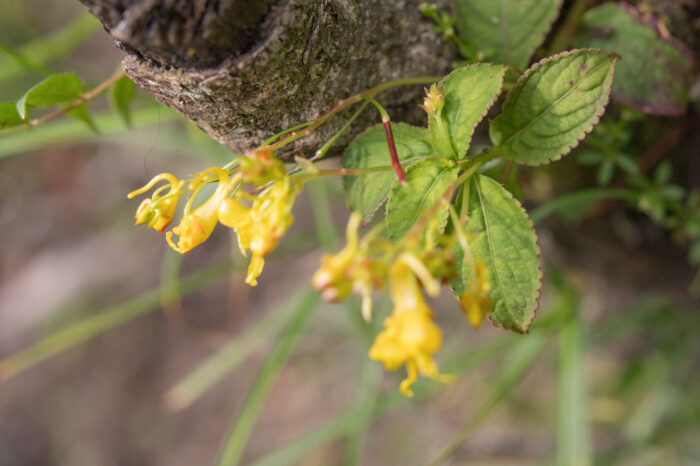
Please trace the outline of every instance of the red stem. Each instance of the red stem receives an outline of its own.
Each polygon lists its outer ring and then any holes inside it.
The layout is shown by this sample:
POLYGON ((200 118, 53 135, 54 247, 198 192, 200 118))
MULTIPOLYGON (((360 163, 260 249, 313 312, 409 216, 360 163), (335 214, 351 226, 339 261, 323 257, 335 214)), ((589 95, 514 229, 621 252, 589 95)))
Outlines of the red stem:
POLYGON ((404 187, 407 183, 405 175, 399 161, 394 139, 393 133, 390 125, 390 121, 384 121, 383 124, 385 131, 388 146, 393 168, 396 173, 399 180, 404 187))

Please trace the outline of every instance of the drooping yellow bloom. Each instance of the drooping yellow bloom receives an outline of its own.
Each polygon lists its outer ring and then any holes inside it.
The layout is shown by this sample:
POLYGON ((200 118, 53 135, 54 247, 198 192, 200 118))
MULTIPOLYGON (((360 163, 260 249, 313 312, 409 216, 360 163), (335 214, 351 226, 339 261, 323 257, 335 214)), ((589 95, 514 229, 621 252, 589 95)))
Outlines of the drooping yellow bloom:
POLYGON ((469 283, 469 287, 459 298, 460 307, 467 317, 474 328, 478 328, 483 322, 493 305, 493 303, 488 293, 492 287, 488 279, 487 268, 484 260, 479 260, 474 266, 474 270, 469 283))
POLYGON ((239 200, 231 198, 226 198, 220 204, 218 210, 218 217, 220 222, 224 225, 233 229, 237 236, 239 248, 242 254, 246 257, 246 252, 249 248, 252 240, 252 225, 253 221, 250 208, 245 207, 239 200))
POLYGON ((371 257, 360 250, 358 232, 362 218, 360 212, 353 212, 347 224, 346 233, 347 243, 343 250, 334 255, 324 254, 321 260, 321 266, 313 276, 312 283, 315 289, 322 291, 322 296, 326 301, 335 302, 346 299, 353 290, 362 297, 362 314, 365 320, 370 320, 372 312, 372 299, 371 292, 372 288, 383 288, 386 274, 386 267, 382 262, 371 257))
POLYGON ((178 202, 179 195, 184 185, 184 181, 180 181, 173 175, 169 173, 161 173, 153 178, 143 187, 129 193, 127 197, 130 199, 150 189, 156 184, 161 181, 166 181, 167 183, 156 190, 150 199, 144 199, 138 208, 135 215, 136 225, 147 223, 147 226, 161 233, 172 222, 178 202), (162 193, 165 189, 169 190, 163 196, 162 193))
POLYGON ((243 206, 238 200, 227 198, 218 206, 218 217, 221 223, 234 229, 237 235, 239 247, 244 257, 250 249, 252 256, 245 282, 252 286, 257 286, 257 278, 262 272, 264 265, 264 259, 276 246, 281 238, 293 222, 292 207, 299 186, 291 181, 289 177, 285 175, 281 179, 274 181, 270 187, 262 194, 255 198, 250 208, 243 206))
POLYGON ((392 313, 384 322, 384 329, 377 337, 369 353, 370 358, 384 363, 386 370, 395 370, 405 365, 408 373, 407 377, 401 382, 400 391, 406 396, 412 396, 411 385, 417 380, 418 374, 443 382, 454 380, 452 376, 439 373, 437 366, 432 356, 439 350, 442 342, 441 331, 432 319, 432 312, 424 300, 418 280, 407 263, 400 259, 389 268, 389 280, 390 292, 394 306, 392 313))
POLYGON ((210 236, 218 222, 218 211, 220 204, 224 201, 231 186, 227 172, 223 169, 214 167, 206 170, 193 180, 192 186, 195 190, 185 206, 185 214, 179 225, 166 233, 166 240, 173 249, 182 254, 186 253, 203 242, 210 236), (218 185, 212 196, 191 212, 190 207, 197 194, 211 173, 218 177, 218 185), (173 234, 179 237, 176 245, 172 238, 173 234))
MULTIPOLYGON (((304 182, 289 177, 284 164, 275 156, 273 147, 266 146, 241 156, 222 168, 215 167, 203 171, 192 180, 187 191, 193 191, 184 209, 184 216, 179 224, 165 235, 170 247, 181 253, 186 253, 206 240, 219 222, 233 229, 237 235, 239 247, 245 257, 249 249, 252 255, 246 280, 250 285, 255 286, 264 266, 265 258, 276 246, 293 221, 291 211, 294 200, 304 182), (190 208, 203 186, 213 182, 218 183, 215 192, 203 203, 194 209, 190 208)), ((130 198, 149 189, 160 181, 167 181, 166 185, 157 188, 151 199, 142 202, 136 213, 136 224, 145 223, 161 232, 172 222, 179 195, 183 192, 185 182, 177 180, 173 175, 165 173, 157 176, 144 187, 129 194, 130 198)), ((306 166, 311 170, 312 164, 307 161, 306 166)))
POLYGON ((342 300, 346 298, 350 295, 352 288, 352 282, 348 274, 348 270, 352 263, 355 259, 358 252, 358 231, 361 220, 361 215, 357 212, 352 212, 346 228, 346 245, 341 251, 334 255, 324 254, 321 259, 321 266, 315 273, 312 279, 312 284, 315 289, 322 291, 324 300, 334 302, 342 300))

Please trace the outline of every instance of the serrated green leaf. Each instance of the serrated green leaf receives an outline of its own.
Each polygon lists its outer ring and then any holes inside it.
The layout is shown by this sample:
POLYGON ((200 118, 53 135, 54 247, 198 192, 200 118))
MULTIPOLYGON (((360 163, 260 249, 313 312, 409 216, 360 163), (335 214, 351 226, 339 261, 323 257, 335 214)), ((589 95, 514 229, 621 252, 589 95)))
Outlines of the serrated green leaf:
MULTIPOLYGON (((485 260, 488 270, 488 277, 491 287, 489 294, 494 304, 492 311, 488 314, 489 319, 494 325, 520 333, 525 333, 535 316, 541 287, 540 252, 533 225, 519 202, 493 179, 483 175, 475 175, 471 182, 468 212, 468 220, 464 230, 475 236, 469 243, 472 256, 475 261, 485 260)), ((468 289, 471 276, 471 267, 464 259, 461 250, 457 255, 460 278, 452 287, 456 297, 468 289)))
POLYGON ((131 127, 131 118, 130 103, 135 91, 135 83, 126 76, 123 76, 114 83, 111 89, 110 98, 112 105, 117 112, 123 119, 128 127, 131 127))
POLYGON ((590 49, 579 49, 552 56, 537 63, 524 73, 509 94, 503 107, 503 112, 491 122, 490 129, 491 140, 499 149, 501 155, 520 163, 538 165, 557 159, 571 151, 599 120, 607 105, 617 56, 611 53, 590 49))
MULTIPOLYGON (((392 187, 386 207, 386 215, 387 231, 390 238, 398 239, 408 232, 409 230, 427 210, 432 208, 438 202, 450 183, 458 177, 459 169, 453 161, 440 157, 430 157, 416 162, 409 166, 405 170, 407 185, 403 186, 397 182, 392 187)), ((435 215, 446 217, 448 206, 440 206, 435 215)))
POLYGON ((451 154, 454 158, 461 159, 466 155, 475 127, 484 117, 497 98, 501 91, 506 68, 500 65, 476 64, 457 69, 444 78, 439 84, 444 96, 444 106, 438 114, 429 116, 429 129, 432 143, 438 152, 446 155, 451 154))
POLYGON ((23 119, 19 115, 16 106, 15 102, 4 102, 0 104, 0 129, 8 128, 12 127, 17 126, 23 123, 23 119))
POLYGON ((27 107, 45 107, 74 100, 81 96, 82 88, 82 83, 80 79, 77 75, 70 73, 53 75, 47 78, 30 89, 17 101, 17 111, 22 119, 26 119, 27 115, 27 107))
POLYGON ((693 63, 692 53, 682 44, 672 39, 661 39, 653 28, 637 19, 633 7, 615 3, 607 3, 589 10, 583 17, 583 32, 575 41, 576 46, 595 47, 619 53, 622 59, 617 66, 615 80, 612 93, 615 100, 646 113, 667 116, 678 116, 684 114, 687 103, 688 85, 692 79, 693 63))
POLYGON ((86 102, 67 112, 67 114, 83 122, 93 131, 97 133, 98 129, 93 120, 91 116, 88 108, 86 102))
POLYGON ((558 15, 562 0, 456 0, 457 22, 460 36, 484 54, 488 61, 515 67, 521 70, 526 68, 534 52, 543 41, 552 24, 558 15))
MULTIPOLYGON (((346 176, 343 181, 348 205, 352 209, 361 213, 365 222, 370 220, 379 207, 385 202, 396 176, 393 171, 367 173, 359 176, 346 176)), ((341 163, 344 168, 353 169, 360 169, 392 165, 383 125, 376 125, 357 137, 348 147, 345 152, 341 163)), ((429 135, 426 129, 415 127, 405 124, 399 124, 391 123, 399 159, 404 165, 436 153, 431 144, 429 135)))

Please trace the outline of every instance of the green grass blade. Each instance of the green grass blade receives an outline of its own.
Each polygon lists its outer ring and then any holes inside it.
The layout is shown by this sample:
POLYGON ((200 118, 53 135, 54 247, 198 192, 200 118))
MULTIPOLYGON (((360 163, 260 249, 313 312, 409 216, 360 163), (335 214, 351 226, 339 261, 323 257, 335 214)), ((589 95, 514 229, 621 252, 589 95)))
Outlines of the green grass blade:
POLYGON ((26 70, 33 71, 41 75, 47 76, 52 74, 52 70, 40 64, 36 64, 28 60, 23 56, 12 48, 0 42, 0 55, 7 57, 1 62, 7 62, 10 66, 13 64, 19 65, 19 68, 26 70))
POLYGON ((315 220, 317 236, 322 248, 326 251, 334 251, 339 247, 338 234, 331 215, 331 211, 327 191, 326 180, 318 179, 307 184, 307 187, 315 220))
POLYGON ((309 290, 290 320, 286 329, 276 345, 266 360, 257 377, 235 424, 233 425, 218 462, 219 466, 238 465, 244 449, 259 415, 265 400, 277 376, 294 349, 313 311, 317 306, 320 297, 318 293, 309 290))
POLYGON ((563 324, 559 334, 558 390, 557 403, 556 456, 556 464, 564 466, 586 466, 592 464, 590 456, 588 424, 587 420, 583 338, 584 332, 583 325, 578 314, 578 308, 575 295, 569 290, 564 290, 559 297, 562 306, 567 308, 568 320, 563 324))
MULTIPOLYGON (((442 386, 436 383, 420 381, 414 386, 414 397, 410 399, 396 392, 379 397, 375 406, 369 405, 355 406, 347 411, 310 432, 303 435, 280 449, 254 461, 251 466, 281 466, 293 464, 299 461, 308 453, 328 443, 350 434, 356 429, 365 427, 371 420, 408 403, 412 403, 424 398, 442 386)), ((444 369, 446 373, 459 373, 474 368, 483 363, 490 361, 507 349, 512 348, 518 341, 517 337, 508 335, 488 343, 478 348, 473 348, 461 355, 444 363, 444 369)))
POLYGON ((21 62, 12 57, 0 57, 0 81, 15 77, 28 69, 25 64, 31 64, 33 69, 45 69, 47 63, 69 53, 95 33, 100 27, 100 22, 86 11, 74 21, 54 32, 23 45, 15 51, 16 56, 21 57, 21 62))
MULTIPOLYGON (((111 111, 93 115, 93 120, 101 134, 97 135, 83 123, 77 120, 67 119, 52 122, 29 130, 15 131, 10 134, 0 134, 0 158, 18 154, 47 147, 54 147, 64 144, 72 144, 93 141, 101 142, 105 136, 128 132, 120 116, 111 111)), ((180 118, 175 112, 163 107, 151 106, 151 107, 135 110, 132 115, 134 128, 164 123, 180 118)))
MULTIPOLYGON (((377 362, 370 359, 365 352, 357 384, 356 392, 352 405, 352 409, 371 415, 377 405, 378 389, 378 384, 383 374, 381 367, 377 362)), ((357 424, 350 427, 347 437, 343 461, 342 465, 349 466, 361 464, 365 449, 369 422, 357 422, 357 424)), ((361 341, 370 343, 381 328, 382 320, 377 315, 370 323, 366 323, 361 317, 357 323, 360 331, 364 337, 361 341)), ((352 316, 361 316, 360 309, 356 306, 348 305, 348 310, 352 316)))
POLYGON ((187 408, 209 390, 225 376, 261 348, 272 340, 271 336, 280 330, 291 313, 300 303, 301 294, 305 295, 309 292, 304 291, 278 308, 271 311, 264 317, 245 330, 243 334, 234 338, 184 377, 172 388, 165 394, 166 404, 174 410, 182 410, 187 408))
POLYGON ((357 390, 353 402, 353 406, 355 410, 362 412, 363 415, 356 418, 356 424, 349 427, 343 462, 342 464, 346 466, 350 466, 362 464, 362 460, 365 448, 367 436, 367 431, 369 422, 361 422, 371 416, 377 404, 377 385, 381 378, 382 373, 379 365, 365 356, 362 366, 357 385, 357 390))
POLYGON ((512 390, 534 364, 549 338, 549 332, 535 331, 528 335, 520 337, 520 340, 508 357, 501 371, 497 380, 486 399, 449 443, 428 463, 432 465, 440 465, 446 462, 454 453, 469 437, 473 431, 512 390))
MULTIPOLYGON (((146 313, 160 308, 160 303, 162 291, 158 289, 142 295, 134 299, 107 309, 56 332, 42 339, 33 345, 0 361, 0 381, 5 380, 22 372, 49 358, 87 341, 99 335, 146 313)), ((190 294, 223 278, 231 271, 231 262, 225 262, 191 274, 180 280, 178 285, 181 296, 190 294)))
POLYGON ((161 306, 165 308, 172 303, 176 303, 180 300, 181 296, 178 284, 180 280, 180 273, 182 264, 184 260, 184 255, 178 253, 170 248, 165 249, 161 265, 160 274, 161 306))

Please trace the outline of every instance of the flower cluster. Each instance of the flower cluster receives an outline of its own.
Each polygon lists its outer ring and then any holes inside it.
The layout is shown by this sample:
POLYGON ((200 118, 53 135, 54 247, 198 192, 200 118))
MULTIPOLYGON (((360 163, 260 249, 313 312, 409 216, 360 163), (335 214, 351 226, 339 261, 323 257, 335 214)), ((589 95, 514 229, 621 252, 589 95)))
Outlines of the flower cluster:
MULTIPOLYGON (((360 238, 361 214, 354 212, 348 222, 345 248, 333 255, 323 255, 320 269, 313 276, 312 283, 326 301, 339 302, 356 293, 361 297, 363 318, 372 319, 372 291, 388 288, 394 306, 369 351, 369 357, 384 364, 387 370, 406 369, 407 375, 400 385, 400 392, 409 397, 413 395, 411 388, 420 375, 441 382, 450 382, 454 377, 440 372, 434 358, 442 344, 442 332, 433 319, 433 313, 423 295, 439 296, 443 284, 452 284, 457 276, 455 253, 458 243, 472 272, 468 288, 460 297, 460 306, 474 327, 478 327, 492 307, 488 274, 485 261, 474 262, 469 249, 469 241, 454 210, 450 211, 453 223, 460 225, 449 234, 443 233, 444 221, 432 208, 399 242, 388 241, 382 234, 382 223, 360 238)), ((276 158, 272 147, 266 146, 239 157, 227 168, 212 167, 197 174, 190 180, 180 180, 170 173, 159 174, 143 187, 129 194, 130 198, 154 188, 152 196, 141 203, 136 212, 136 224, 145 224, 162 233, 174 219, 180 195, 188 195, 179 224, 165 233, 167 244, 183 255, 206 241, 219 223, 235 231, 242 255, 251 255, 246 281, 250 286, 256 286, 267 256, 276 246, 293 222, 292 205, 305 179, 319 171, 311 162, 300 159, 296 161, 306 176, 294 177, 288 173, 283 163, 276 158), (215 185, 213 193, 201 203, 194 204, 206 185, 215 185)), ((440 89, 430 88, 425 106, 439 113, 442 101, 440 89)))
POLYGON ((236 167, 229 169, 214 167, 200 173, 192 179, 185 190, 185 182, 168 173, 157 175, 147 185, 129 194, 131 198, 152 188, 161 181, 167 182, 155 190, 151 198, 143 201, 136 212, 136 225, 144 223, 162 233, 173 220, 180 195, 186 192, 190 192, 180 223, 165 235, 168 244, 179 253, 185 254, 206 240, 212 233, 218 222, 233 229, 237 235, 239 247, 244 257, 250 250, 251 256, 246 282, 252 286, 257 285, 257 278, 262 272, 265 256, 270 253, 293 222, 292 209, 294 200, 301 188, 301 183, 290 177, 281 161, 276 158, 271 148, 264 147, 238 158, 236 167), (193 203, 204 186, 212 183, 217 183, 214 193, 193 210, 193 203))
MULTIPOLYGON (((412 396, 411 386, 416 381, 419 374, 441 382, 449 382, 453 376, 440 373, 433 357, 441 346, 443 334, 433 320, 433 313, 424 298, 423 291, 433 297, 439 295, 442 284, 451 282, 456 277, 456 267, 453 253, 455 238, 440 233, 439 222, 428 222, 423 231, 410 233, 397 243, 392 243, 377 237, 375 229, 360 239, 358 232, 361 220, 360 213, 353 213, 348 223, 346 247, 334 255, 324 255, 321 260, 321 266, 312 279, 314 287, 322 292, 324 299, 335 302, 345 299, 354 291, 362 297, 362 313, 368 321, 371 317, 372 290, 388 287, 394 306, 391 314, 384 322, 384 327, 377 337, 369 352, 370 358, 382 362, 387 370, 395 370, 405 366, 408 375, 400 384, 400 391, 407 396, 412 396)), ((479 293, 488 291, 488 282, 480 264, 476 267, 479 271, 480 284, 474 295, 466 296, 465 301, 477 296, 479 309, 488 312, 485 299, 479 293)))

